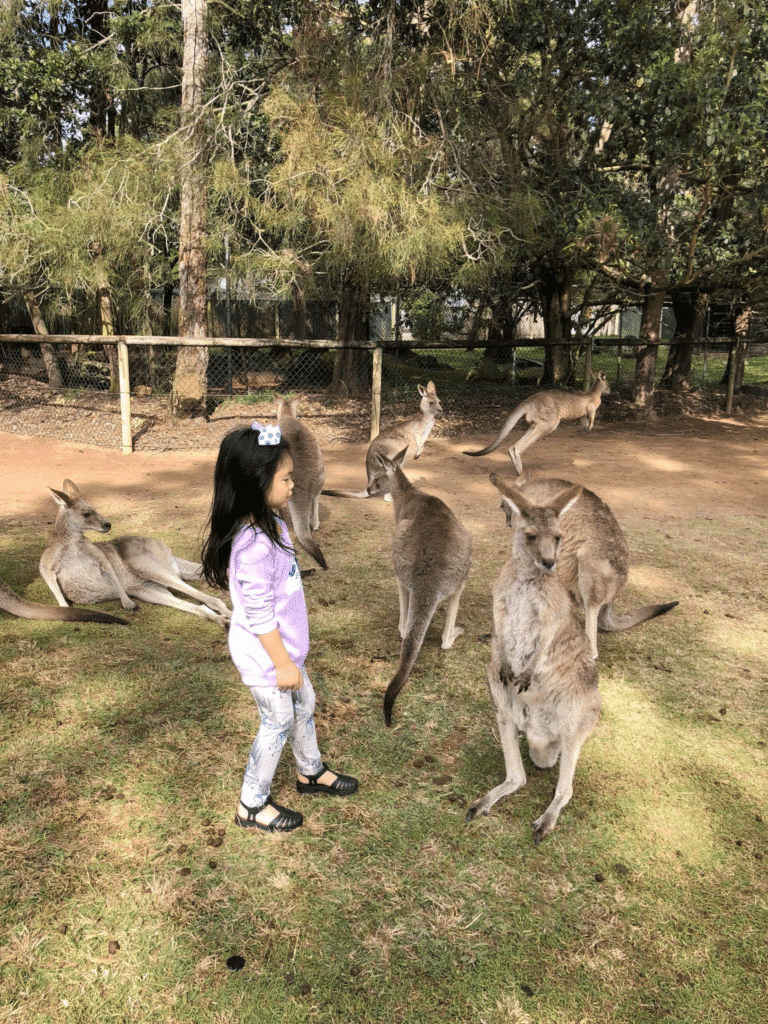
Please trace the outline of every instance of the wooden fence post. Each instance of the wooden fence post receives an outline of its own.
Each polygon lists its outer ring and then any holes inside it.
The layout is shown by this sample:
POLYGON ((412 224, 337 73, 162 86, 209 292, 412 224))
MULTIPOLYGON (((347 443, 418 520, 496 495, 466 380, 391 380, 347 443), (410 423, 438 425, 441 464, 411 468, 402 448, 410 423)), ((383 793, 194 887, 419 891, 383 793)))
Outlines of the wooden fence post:
POLYGON ((124 340, 117 340, 118 372, 120 400, 121 434, 121 454, 131 454, 133 450, 131 424, 130 382, 128 348, 124 340))
POLYGON ((378 435, 380 428, 381 400, 382 372, 383 351, 381 346, 377 346, 373 351, 372 385, 371 408, 371 430, 370 439, 372 440, 378 435))

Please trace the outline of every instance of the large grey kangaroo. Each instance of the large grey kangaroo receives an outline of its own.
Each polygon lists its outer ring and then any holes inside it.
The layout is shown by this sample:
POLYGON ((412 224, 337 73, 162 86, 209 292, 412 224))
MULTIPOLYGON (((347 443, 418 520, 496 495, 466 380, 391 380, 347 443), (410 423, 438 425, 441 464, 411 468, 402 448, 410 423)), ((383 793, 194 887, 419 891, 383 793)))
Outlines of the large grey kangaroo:
POLYGON ((509 455, 518 474, 522 473, 521 454, 539 439, 553 432, 562 420, 579 419, 585 430, 591 430, 594 425, 595 413, 601 402, 602 395, 611 392, 604 371, 598 371, 590 390, 584 393, 552 390, 536 393, 523 401, 512 411, 493 442, 480 451, 464 451, 465 455, 480 456, 488 454, 496 450, 521 418, 525 417, 530 428, 509 450, 509 455))
POLYGON ((165 605, 227 625, 230 618, 230 611, 222 600, 199 591, 184 581, 201 578, 201 564, 176 557, 163 541, 145 537, 126 536, 95 544, 85 538, 84 530, 108 533, 112 524, 80 497, 79 489, 67 478, 61 491, 49 489, 59 508, 39 565, 40 574, 63 609, 69 601, 87 604, 118 599, 125 610, 137 610, 136 598, 152 604, 165 605), (180 599, 170 591, 175 590, 195 599, 199 604, 180 599))
MULTIPOLYGON (((559 520, 562 534, 556 564, 557 577, 578 604, 583 605, 585 628, 593 657, 598 658, 597 631, 613 632, 626 630, 665 613, 676 606, 676 602, 644 606, 623 614, 616 612, 614 603, 627 581, 630 556, 625 536, 610 508, 592 491, 582 488, 579 498, 561 513, 559 520)), ((540 505, 545 504, 576 484, 560 479, 529 480, 524 473, 515 483, 515 487, 530 501, 540 505)), ((508 503, 503 501, 508 526, 515 528, 516 518, 508 503)))
POLYGON ((539 768, 550 768, 560 759, 559 775, 554 798, 543 814, 532 823, 536 844, 555 827, 560 812, 572 797, 574 775, 581 748, 598 723, 601 707, 597 670, 584 629, 573 613, 571 597, 555 575, 562 517, 581 494, 581 487, 572 486, 542 506, 535 505, 491 474, 490 478, 517 519, 511 554, 493 589, 493 628, 487 681, 495 709, 506 771, 505 780, 469 806, 467 820, 488 812, 498 800, 526 785, 526 775, 519 747, 518 732, 525 733, 531 759, 539 768))
POLYGON ((325 571, 328 567, 322 552, 312 536, 312 530, 319 530, 319 500, 325 476, 325 469, 320 449, 313 435, 297 416, 300 397, 287 398, 277 393, 278 404, 277 417, 281 432, 289 443, 294 467, 293 472, 294 490, 288 506, 295 534, 299 543, 325 571))
POLYGON ((421 648, 425 635, 439 604, 448 599, 445 627, 442 636, 442 649, 448 650, 464 629, 455 625, 461 595, 465 586, 471 563, 471 537, 445 503, 437 497, 423 493, 409 482, 402 469, 407 450, 403 449, 393 458, 377 452, 378 473, 385 475, 392 497, 395 525, 393 544, 393 560, 399 598, 399 632, 402 640, 398 668, 387 688, 384 700, 385 725, 391 726, 394 701, 406 683, 421 648))
POLYGON ((431 380, 425 388, 418 384, 418 390, 421 397, 420 410, 418 414, 383 429, 370 443, 366 456, 367 487, 365 491, 322 490, 324 495, 354 498, 368 498, 383 494, 386 498, 389 493, 389 485, 387 476, 381 473, 377 458, 380 454, 391 460, 400 451, 405 450, 408 458, 416 459, 420 456, 437 417, 441 416, 443 412, 434 384, 431 380))
POLYGON ((80 608, 62 607, 32 602, 18 596, 4 581, 0 580, 0 609, 14 616, 28 619, 79 622, 89 622, 128 625, 127 620, 110 614, 80 608))

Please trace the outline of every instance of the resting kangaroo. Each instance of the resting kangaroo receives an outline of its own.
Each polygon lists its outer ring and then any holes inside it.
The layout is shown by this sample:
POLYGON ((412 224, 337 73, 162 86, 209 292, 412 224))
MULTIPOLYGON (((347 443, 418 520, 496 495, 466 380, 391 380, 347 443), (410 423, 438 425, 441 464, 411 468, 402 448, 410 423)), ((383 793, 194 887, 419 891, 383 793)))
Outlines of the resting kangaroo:
POLYGON ((418 384, 418 391, 422 397, 419 414, 385 428, 371 441, 366 456, 367 487, 365 491, 322 490, 323 495, 356 498, 367 498, 381 494, 388 495, 388 478, 381 473, 377 458, 379 454, 391 459, 402 450, 407 451, 407 457, 415 459, 419 457, 435 422, 435 418, 441 416, 443 412, 434 384, 431 380, 425 388, 418 384))
POLYGON ((165 605, 227 625, 231 614, 222 600, 197 590, 184 580, 200 579, 201 565, 175 557, 166 544, 156 539, 133 536, 120 537, 112 541, 95 544, 84 538, 84 530, 108 533, 112 524, 80 497, 79 490, 71 480, 64 480, 62 492, 49 488, 59 509, 39 564, 40 574, 63 609, 69 601, 87 604, 118 599, 126 610, 137 610, 135 598, 154 604, 165 605), (201 604, 185 601, 171 593, 172 589, 192 597, 201 604))
POLYGON ((559 813, 572 797, 574 774, 581 748, 597 724, 601 707, 597 671, 584 630, 573 613, 571 598, 555 574, 561 528, 560 519, 580 496, 581 488, 573 485, 543 506, 533 505, 519 491, 505 486, 493 473, 490 478, 517 519, 511 554, 493 589, 493 628, 487 678, 495 709, 506 770, 506 780, 468 807, 467 821, 487 812, 498 800, 526 785, 526 775, 519 748, 518 731, 526 734, 531 760, 540 768, 550 768, 560 759, 560 770, 554 798, 543 814, 533 822, 534 838, 537 843, 555 827, 559 813))
MULTIPOLYGON (((604 632, 623 631, 663 614, 676 606, 678 602, 644 606, 624 614, 615 612, 614 603, 627 580, 630 557, 625 536, 609 507, 591 491, 583 487, 579 498, 561 513, 559 520, 562 536, 558 550, 556 569, 557 576, 576 602, 583 605, 586 632, 594 659, 598 658, 597 639, 598 629, 604 632)), ((517 489, 531 502, 545 504, 566 490, 575 486, 572 482, 560 479, 526 480, 525 475, 514 482, 517 489)), ((508 526, 515 527, 515 516, 507 502, 503 501, 508 526)))
POLYGON ((78 608, 62 607, 31 602, 16 595, 4 581, 0 580, 0 609, 18 617, 37 620, 49 620, 106 623, 127 625, 127 620, 107 613, 78 608))
POLYGON ((395 524, 393 543, 393 561, 399 596, 399 631, 402 641, 398 668, 387 688, 384 700, 384 718, 387 726, 392 725, 392 711, 395 700, 407 681, 437 607, 443 601, 448 600, 445 628, 442 635, 442 649, 447 650, 464 631, 455 625, 461 595, 466 583, 471 561, 471 537, 444 502, 415 488, 407 479, 401 468, 406 455, 404 448, 392 459, 381 453, 376 455, 379 472, 384 476, 392 495, 395 524))
POLYGON ((494 441, 481 451, 464 451, 469 456, 480 456, 488 454, 496 450, 521 418, 525 417, 530 429, 509 449, 509 454, 518 474, 523 473, 520 455, 539 439, 553 432, 562 420, 580 419, 585 430, 593 429, 595 414, 603 395, 611 392, 603 370, 599 371, 589 391, 582 393, 552 390, 536 393, 519 404, 509 416, 494 441))
POLYGON ((294 491, 289 503, 289 511, 297 540, 324 570, 328 567, 322 552, 312 536, 312 530, 319 530, 319 500, 325 476, 325 470, 320 449, 313 435, 296 416, 300 399, 298 395, 290 400, 278 394, 277 419, 282 433, 289 443, 294 467, 293 471, 294 491))

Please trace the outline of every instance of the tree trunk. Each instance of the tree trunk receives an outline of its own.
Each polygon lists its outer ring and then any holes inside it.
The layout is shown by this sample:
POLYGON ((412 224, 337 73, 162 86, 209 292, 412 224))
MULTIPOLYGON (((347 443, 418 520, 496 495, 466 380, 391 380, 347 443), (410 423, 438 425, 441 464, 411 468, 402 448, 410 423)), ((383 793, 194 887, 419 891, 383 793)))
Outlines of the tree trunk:
POLYGON ((675 335, 670 346, 667 360, 660 385, 675 391, 689 389, 694 346, 701 337, 707 306, 707 296, 696 292, 692 293, 676 294, 673 298, 673 308, 676 319, 675 335))
MULTIPOLYGON (((335 359, 331 393, 337 395, 358 395, 366 392, 370 385, 368 364, 369 360, 367 351, 362 349, 348 348, 339 348, 335 359)), ((367 339, 366 321, 367 297, 346 277, 342 285, 338 322, 337 341, 344 343, 367 339)))
POLYGON ((661 286, 662 279, 666 281, 667 276, 665 271, 658 271, 652 277, 652 284, 647 287, 642 309, 640 332, 640 345, 637 352, 632 392, 632 401, 637 408, 648 412, 652 411, 655 388, 655 377, 658 354, 658 343, 660 339, 662 314, 666 292, 661 286))
MULTIPOLYGON (((95 269, 101 326, 101 335, 106 336, 114 336, 114 324, 111 301, 111 292, 100 254, 98 255, 95 269)), ((104 346, 104 350, 110 369, 110 393, 116 394, 119 390, 119 372, 117 346, 113 344, 104 346)))
POLYGON ((538 289, 542 307, 546 345, 545 349, 542 385, 551 387, 568 379, 572 364, 569 344, 571 333, 571 292, 572 284, 570 276, 538 268, 538 274, 541 279, 538 289))
MULTIPOLYGON (((207 0, 183 0, 181 5, 184 42, 181 113, 185 144, 180 174, 181 182, 179 249, 179 336, 187 338, 204 338, 207 334, 207 263, 204 245, 207 233, 206 154, 206 134, 203 119, 204 79, 207 57, 207 0)), ((171 409, 174 416, 182 418, 206 413, 208 349, 204 347, 181 347, 178 352, 171 396, 171 409)))
MULTIPOLYGON (((60 365, 53 345, 42 343, 40 345, 42 358, 46 371, 49 384, 54 387, 61 388, 63 384, 60 365)), ((33 291, 27 289, 24 293, 24 299, 32 324, 35 333, 46 337, 49 333, 33 291)))
POLYGON ((749 307, 736 316, 736 329, 737 341, 735 345, 731 347, 723 376, 720 382, 721 386, 727 386, 730 376, 732 360, 735 361, 734 383, 733 392, 737 391, 743 386, 744 368, 744 363, 746 352, 746 340, 748 335, 752 312, 749 307))

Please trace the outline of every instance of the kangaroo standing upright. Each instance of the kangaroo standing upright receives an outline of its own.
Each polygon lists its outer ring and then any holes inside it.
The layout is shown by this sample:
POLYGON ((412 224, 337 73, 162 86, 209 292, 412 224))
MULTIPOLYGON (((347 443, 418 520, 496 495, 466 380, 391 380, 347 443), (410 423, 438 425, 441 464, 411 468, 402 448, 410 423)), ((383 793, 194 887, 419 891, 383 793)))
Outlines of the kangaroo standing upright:
POLYGON ((539 768, 550 768, 560 759, 559 775, 554 798, 543 814, 533 822, 534 839, 537 843, 554 828, 560 812, 572 797, 575 769, 582 746, 596 726, 601 708, 597 670, 583 626, 573 614, 571 598, 555 574, 561 528, 559 519, 580 496, 581 487, 570 487, 543 506, 532 505, 518 490, 508 488, 493 473, 490 478, 517 519, 511 554, 493 589, 493 628, 487 680, 495 710, 506 769, 505 780, 471 805, 467 813, 467 821, 487 812, 498 800, 526 785, 526 775, 519 747, 518 732, 526 734, 530 757, 539 768))
POLYGON ((63 607, 32 602, 18 596, 4 581, 0 580, 0 609, 14 616, 28 619, 43 620, 81 622, 89 622, 127 625, 127 620, 107 613, 78 608, 63 607))
POLYGON ((403 449, 393 458, 377 453, 378 472, 385 475, 392 495, 395 524, 393 543, 393 560, 399 598, 399 632, 402 640, 398 668, 387 688, 384 700, 384 715, 386 726, 392 725, 392 711, 395 699, 406 683, 421 648, 425 635, 439 604, 448 599, 445 627, 442 636, 442 649, 448 650, 464 629, 455 625, 460 599, 467 580, 471 562, 471 537, 445 503, 437 497, 423 493, 409 482, 401 469, 406 453, 403 449))
POLYGON ((611 392, 604 371, 598 371, 590 391, 582 393, 552 390, 536 393, 519 404, 508 417, 495 440, 481 451, 464 451, 465 455, 480 456, 488 454, 496 450, 521 418, 525 417, 530 428, 509 450, 509 454, 518 474, 523 473, 520 455, 539 439, 553 432, 562 420, 579 419, 585 430, 591 430, 594 425, 595 413, 601 402, 602 395, 611 392))
POLYGON ((406 458, 417 459, 422 452, 427 439, 432 430, 436 417, 442 416, 443 410, 433 382, 430 381, 425 388, 418 384, 418 390, 421 397, 420 410, 418 414, 383 429, 370 443, 366 456, 367 487, 365 491, 322 490, 324 495, 354 498, 367 498, 382 494, 386 497, 389 493, 388 477, 381 473, 377 458, 380 454, 391 460, 402 450, 406 450, 406 458))
MULTIPOLYGON (((560 514, 559 520, 562 533, 556 564, 556 575, 575 601, 583 605, 586 632, 594 659, 598 658, 597 631, 612 632, 623 631, 663 614, 677 606, 676 602, 644 606, 623 614, 615 612, 614 603, 627 581, 630 558, 628 546, 622 530, 609 507, 592 491, 583 487, 579 498, 560 514)), ((559 479, 526 480, 524 476, 515 481, 515 487, 532 503, 545 504, 575 485, 570 481, 559 479)), ((508 526, 514 527, 516 518, 507 503, 503 501, 508 526)))
POLYGON ((319 530, 319 500, 325 478, 325 469, 320 449, 313 435, 297 416, 300 397, 296 396, 290 400, 278 394, 277 419, 282 433, 289 443, 294 466, 293 471, 294 490, 288 505, 293 527, 298 541, 324 570, 328 567, 322 552, 312 536, 312 531, 319 530))
POLYGON ((61 607, 67 607, 67 601, 87 604, 118 599, 126 610, 138 610, 133 597, 154 604, 165 605, 227 625, 230 618, 230 611, 222 600, 199 591, 184 581, 201 578, 201 564, 175 557, 166 544, 156 539, 134 536, 119 537, 112 541, 95 544, 85 538, 84 530, 108 533, 112 524, 80 497, 79 490, 71 480, 65 480, 61 491, 49 489, 59 509, 39 564, 40 573, 61 607), (185 601, 171 593, 172 589, 192 597, 201 604, 185 601))

